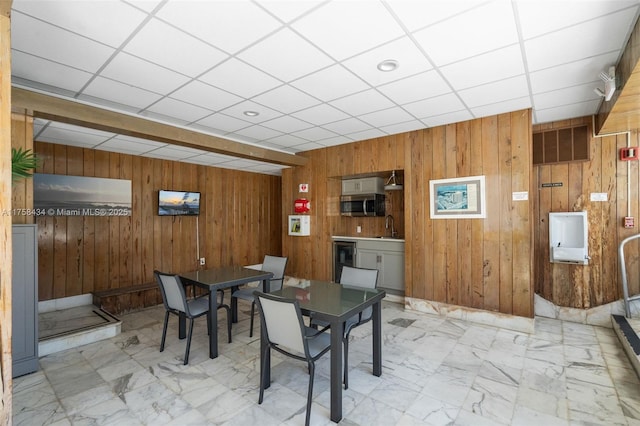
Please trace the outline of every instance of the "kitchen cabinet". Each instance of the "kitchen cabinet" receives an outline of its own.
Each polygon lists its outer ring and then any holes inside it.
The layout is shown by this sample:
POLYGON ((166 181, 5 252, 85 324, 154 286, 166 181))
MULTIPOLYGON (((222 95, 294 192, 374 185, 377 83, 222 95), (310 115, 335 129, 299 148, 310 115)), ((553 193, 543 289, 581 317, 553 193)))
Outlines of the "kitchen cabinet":
POLYGON ((376 194, 384 194, 384 182, 383 178, 377 177, 366 177, 368 178, 344 179, 342 181, 342 195, 376 194))
POLYGON ((358 240, 356 248, 356 266, 364 268, 375 269, 379 270, 377 286, 386 290, 391 290, 396 293, 404 293, 404 241, 385 239, 377 240, 358 240))
POLYGON ((38 316, 37 263, 37 238, 36 225, 12 225, 12 234, 13 257, 12 266, 12 345, 13 377, 24 375, 38 370, 38 316))

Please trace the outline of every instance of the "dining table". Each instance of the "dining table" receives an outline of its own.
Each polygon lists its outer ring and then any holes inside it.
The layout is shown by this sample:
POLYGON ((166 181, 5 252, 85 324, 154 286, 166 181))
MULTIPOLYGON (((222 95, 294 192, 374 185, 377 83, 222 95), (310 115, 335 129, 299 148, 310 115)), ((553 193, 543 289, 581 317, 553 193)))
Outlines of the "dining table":
MULTIPOLYGON (((368 307, 372 306, 372 374, 379 377, 382 373, 382 333, 381 302, 386 294, 384 290, 378 289, 365 289, 361 287, 353 287, 332 282, 316 280, 305 280, 294 286, 286 286, 272 294, 286 298, 298 300, 302 314, 330 323, 331 344, 330 357, 330 417, 333 422, 339 422, 342 418, 343 362, 343 346, 344 324, 347 319, 362 312, 368 307)), ((261 362, 261 374, 265 374, 265 387, 269 387, 270 381, 270 351, 261 350, 261 354, 266 354, 266 359, 261 362)), ((261 346, 268 345, 265 338, 261 338, 261 346)))
MULTIPOLYGON (((218 337, 217 328, 218 324, 217 313, 217 291, 229 288, 235 289, 241 285, 257 281, 262 281, 262 291, 268 293, 270 290, 270 280, 273 276, 273 273, 240 266, 226 266, 192 271, 179 274, 180 278, 187 284, 192 284, 208 291, 209 295, 209 308, 212 315, 208 315, 209 327, 209 357, 213 359, 219 356, 218 345, 218 337)), ((231 316, 234 323, 238 321, 237 299, 232 297, 231 300, 231 316)), ((186 334, 186 321, 181 317, 179 329, 179 337, 184 338, 186 334)))

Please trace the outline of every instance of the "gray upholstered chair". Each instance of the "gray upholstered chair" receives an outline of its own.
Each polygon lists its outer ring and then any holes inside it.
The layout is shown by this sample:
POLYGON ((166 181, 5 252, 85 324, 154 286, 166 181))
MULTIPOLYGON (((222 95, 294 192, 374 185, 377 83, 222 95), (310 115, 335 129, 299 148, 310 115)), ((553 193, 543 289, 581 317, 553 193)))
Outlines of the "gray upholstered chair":
MULTIPOLYGON (((179 276, 160 272, 156 270, 154 275, 160 288, 164 305, 166 310, 164 320, 160 352, 164 351, 169 314, 173 314, 178 316, 183 315, 190 321, 184 358, 184 366, 188 363, 189 354, 193 330, 194 319, 207 314, 207 326, 210 334, 208 316, 211 315, 209 308, 209 301, 207 296, 189 299, 187 298, 185 288, 179 276)), ((224 308, 227 312, 227 327, 229 343, 231 343, 231 312, 229 306, 219 303, 217 309, 224 308)))
MULTIPOLYGON (((266 255, 260 268, 260 270, 273 273, 273 276, 270 281, 270 291, 276 291, 281 289, 283 285, 284 275, 288 259, 287 257, 282 257, 266 255)), ((239 289, 233 292, 231 297, 233 298, 242 299, 251 302, 250 321, 250 337, 253 337, 253 332, 255 308, 255 300, 253 292, 257 289, 256 288, 247 286, 239 289)))
POLYGON ((262 325, 261 330, 263 342, 261 353, 261 368, 259 404, 263 402, 264 390, 267 385, 266 380, 266 360, 270 350, 273 349, 284 355, 307 362, 309 374, 309 379, 305 425, 309 426, 312 400, 315 366, 315 361, 330 350, 330 334, 325 332, 328 327, 319 330, 308 327, 304 324, 298 301, 294 299, 288 299, 260 292, 254 290, 255 300, 258 305, 262 325))
MULTIPOLYGON (((367 289, 373 289, 377 287, 378 270, 374 269, 359 268, 347 266, 343 266, 340 278, 340 284, 352 287, 359 287, 367 289)), ((344 348, 344 388, 348 389, 348 356, 349 336, 351 331, 356 327, 368 322, 372 319, 372 307, 368 307, 360 313, 348 319, 344 324, 343 344, 344 348)), ((325 321, 316 320, 312 316, 310 324, 314 327, 329 325, 325 321)))

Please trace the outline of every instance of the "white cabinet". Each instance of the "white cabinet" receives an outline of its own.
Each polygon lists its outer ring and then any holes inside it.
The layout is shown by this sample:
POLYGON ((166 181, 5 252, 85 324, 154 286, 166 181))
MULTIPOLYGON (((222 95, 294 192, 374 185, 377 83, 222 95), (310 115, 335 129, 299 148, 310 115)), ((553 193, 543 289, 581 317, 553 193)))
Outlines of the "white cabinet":
POLYGON ((374 194, 372 193, 383 194, 384 192, 384 182, 383 178, 377 177, 367 177, 369 178, 346 179, 342 180, 342 195, 374 194))
POLYGON ((357 241, 356 260, 356 266, 359 267, 379 270, 377 287, 389 290, 393 290, 404 293, 404 241, 386 240, 382 239, 377 241, 363 240, 357 241))

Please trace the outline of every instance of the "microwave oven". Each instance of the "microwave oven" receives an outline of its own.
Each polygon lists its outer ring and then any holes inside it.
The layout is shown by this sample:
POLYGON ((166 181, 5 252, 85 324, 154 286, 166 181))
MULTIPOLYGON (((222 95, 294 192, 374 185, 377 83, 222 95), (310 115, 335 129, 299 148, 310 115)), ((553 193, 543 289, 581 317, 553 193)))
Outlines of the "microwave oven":
POLYGON ((342 195, 340 199, 340 211, 343 216, 385 216, 385 194, 361 194, 359 195, 342 195))

